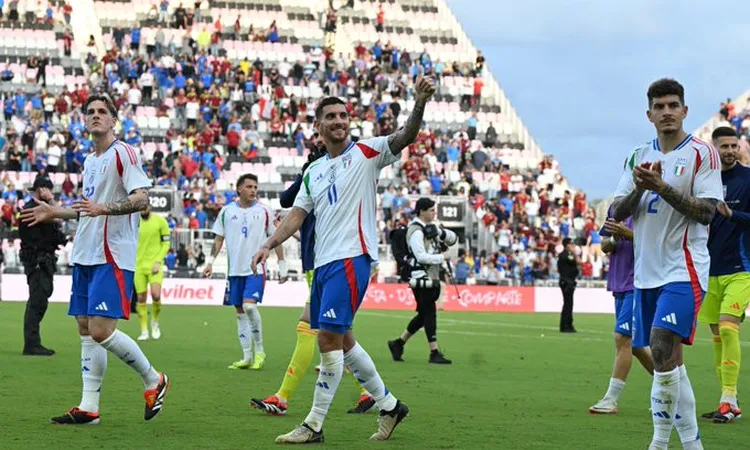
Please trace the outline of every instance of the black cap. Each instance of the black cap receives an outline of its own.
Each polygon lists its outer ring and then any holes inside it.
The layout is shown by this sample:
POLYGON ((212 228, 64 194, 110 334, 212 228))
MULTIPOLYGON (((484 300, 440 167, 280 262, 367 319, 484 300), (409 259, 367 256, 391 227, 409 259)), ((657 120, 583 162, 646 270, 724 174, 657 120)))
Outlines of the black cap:
POLYGON ((572 242, 571 238, 564 238, 562 241, 562 245, 565 247, 572 242))
POLYGON ((424 197, 419 199, 416 203, 415 209, 415 213, 418 214, 433 207, 435 204, 435 202, 428 198, 424 197))
POLYGON ((39 189, 40 188, 44 188, 53 189, 54 185, 50 178, 47 176, 37 176, 34 181, 33 186, 33 190, 39 189))

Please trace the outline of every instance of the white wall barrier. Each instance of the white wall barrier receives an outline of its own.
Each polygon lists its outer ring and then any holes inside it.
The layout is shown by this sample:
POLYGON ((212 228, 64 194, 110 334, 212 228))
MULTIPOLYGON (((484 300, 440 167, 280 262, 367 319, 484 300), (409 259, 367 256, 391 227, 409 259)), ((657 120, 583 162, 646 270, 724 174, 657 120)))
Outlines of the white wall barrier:
MULTIPOLYGON (((560 312, 563 303, 561 289, 548 287, 502 287, 480 286, 447 286, 445 293, 444 308, 449 311, 522 312, 560 312)), ((162 300, 164 304, 179 305, 222 305, 226 284, 225 280, 202 279, 165 278, 162 290, 162 300)), ((368 289, 362 308, 369 309, 414 310, 413 296, 408 286, 401 284, 372 284, 368 289)), ((308 289, 305 281, 289 282, 283 284, 274 281, 266 283, 263 306, 302 307, 308 298, 308 289)), ((575 291, 574 313, 614 313, 614 303, 612 295, 604 289, 580 288, 575 291)), ((3 274, 1 282, 2 300, 7 301, 26 301, 28 297, 28 288, 25 275, 3 274)), ((67 275, 56 275, 51 302, 69 303, 73 277, 67 275)))

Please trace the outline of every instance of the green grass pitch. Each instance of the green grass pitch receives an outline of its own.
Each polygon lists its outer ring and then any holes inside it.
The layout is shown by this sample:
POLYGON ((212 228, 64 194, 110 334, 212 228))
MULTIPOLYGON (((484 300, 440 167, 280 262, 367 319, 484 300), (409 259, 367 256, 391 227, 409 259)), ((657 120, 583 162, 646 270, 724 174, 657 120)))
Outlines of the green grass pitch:
MULTIPOLYGON (((410 406, 411 414, 396 431, 390 443, 371 443, 366 440, 376 428, 376 415, 346 415, 358 396, 350 375, 345 375, 325 425, 326 449, 353 449, 383 447, 406 449, 646 449, 653 431, 648 409, 651 379, 635 364, 620 402, 617 416, 590 416, 586 410, 603 395, 610 375, 613 352, 611 315, 577 315, 577 335, 559 335, 556 314, 521 315, 469 313, 440 313, 438 333, 441 345, 453 366, 428 366, 426 343, 421 332, 406 346, 405 363, 392 363, 385 341, 398 335, 411 317, 410 312, 361 311, 354 326, 357 337, 373 358, 389 389, 410 406)), ((0 427, 0 448, 7 450, 44 448, 75 449, 273 449, 275 436, 289 431, 304 419, 310 407, 315 376, 311 366, 286 417, 266 417, 248 406, 249 397, 273 394, 278 387, 296 340, 294 329, 300 310, 285 308, 262 308, 264 340, 268 360, 262 371, 231 371, 225 367, 240 356, 234 312, 230 308, 165 306, 161 317, 162 339, 141 344, 156 369, 167 372, 174 381, 163 412, 149 424, 143 421, 142 385, 137 375, 116 358, 110 357, 101 397, 102 423, 94 427, 64 427, 49 425, 49 418, 77 404, 80 398, 80 347, 73 320, 66 316, 66 305, 52 304, 43 323, 43 343, 58 352, 53 358, 21 357, 23 303, 0 303, 0 394, 4 412, 0 427)), ((718 397, 709 332, 701 328, 695 346, 686 351, 687 366, 696 394, 699 414, 715 408, 718 397)), ((699 424, 706 448, 749 448, 750 428, 741 422, 729 425, 699 424)), ((136 320, 121 323, 120 329, 135 338, 139 332, 136 320)), ((740 392, 750 383, 747 367, 740 378, 740 392)), ((672 448, 681 448, 676 432, 672 436, 672 448)), ((746 334, 743 351, 750 347, 746 334)))

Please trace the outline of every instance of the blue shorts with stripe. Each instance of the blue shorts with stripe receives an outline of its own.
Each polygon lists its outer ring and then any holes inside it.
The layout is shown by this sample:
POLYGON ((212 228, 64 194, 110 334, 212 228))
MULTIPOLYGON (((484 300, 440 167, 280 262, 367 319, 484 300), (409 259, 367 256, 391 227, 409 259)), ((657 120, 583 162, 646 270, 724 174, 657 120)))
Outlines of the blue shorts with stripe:
POLYGON ((682 337, 682 342, 687 345, 692 345, 694 337, 697 317, 705 293, 697 282, 673 282, 657 288, 647 289, 635 289, 633 315, 633 347, 644 347, 649 345, 652 326, 669 330, 682 337))
POLYGON ((257 303, 262 303, 264 292, 265 282, 265 278, 264 274, 252 275, 244 276, 232 276, 228 277, 227 286, 223 304, 227 306, 242 306, 245 299, 251 300, 257 303))
POLYGON ((624 336, 632 337, 634 297, 634 291, 627 291, 623 292, 614 293, 616 322, 614 330, 615 332, 624 336))
POLYGON ((351 328, 356 313, 362 302, 370 280, 370 272, 371 258, 365 254, 355 257, 331 262, 315 269, 311 293, 310 312, 310 324, 312 329, 321 329, 342 334, 351 328))
POLYGON ((120 269, 113 262, 99 265, 74 265, 72 276, 72 291, 68 314, 72 316, 97 316, 118 319, 129 319, 130 313, 130 303, 134 288, 134 272, 120 269))

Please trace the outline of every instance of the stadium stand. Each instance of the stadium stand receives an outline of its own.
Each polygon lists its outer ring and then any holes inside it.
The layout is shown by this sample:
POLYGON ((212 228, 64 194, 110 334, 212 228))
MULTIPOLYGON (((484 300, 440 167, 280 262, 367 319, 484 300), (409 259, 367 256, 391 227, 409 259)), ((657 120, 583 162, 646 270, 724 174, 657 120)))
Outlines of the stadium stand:
MULTIPOLYGON (((310 0, 130 0, 102 1, 82 0, 73 7, 63 2, 50 2, 46 9, 31 1, 7 2, 0 26, 0 90, 2 97, 3 227, 9 238, 3 241, 7 270, 17 270, 17 212, 37 171, 51 173, 61 202, 68 204, 80 197, 77 175, 91 145, 79 109, 91 91, 105 91, 111 94, 120 112, 119 132, 122 139, 138 149, 158 189, 176 191, 179 205, 167 212, 175 247, 170 268, 179 276, 195 276, 211 244, 210 226, 222 206, 233 200, 233 182, 244 171, 259 174, 263 200, 280 211, 278 196, 295 178, 306 158, 316 101, 327 94, 346 98, 352 118, 351 133, 356 139, 388 134, 404 123, 413 106, 412 83, 422 73, 436 76, 438 91, 426 110, 424 130, 399 163, 382 171, 380 186, 381 278, 391 274, 387 232, 408 219, 412 202, 418 195, 441 195, 465 205, 461 224, 464 241, 455 269, 458 282, 486 284, 537 283, 556 279, 554 259, 562 236, 577 237, 586 279, 604 279, 608 264, 595 243, 599 224, 584 194, 570 187, 553 156, 543 154, 491 73, 481 52, 474 47, 443 0, 332 1, 310 0)), ((290 242, 285 250, 294 257, 298 247, 290 242)))

